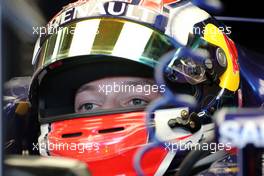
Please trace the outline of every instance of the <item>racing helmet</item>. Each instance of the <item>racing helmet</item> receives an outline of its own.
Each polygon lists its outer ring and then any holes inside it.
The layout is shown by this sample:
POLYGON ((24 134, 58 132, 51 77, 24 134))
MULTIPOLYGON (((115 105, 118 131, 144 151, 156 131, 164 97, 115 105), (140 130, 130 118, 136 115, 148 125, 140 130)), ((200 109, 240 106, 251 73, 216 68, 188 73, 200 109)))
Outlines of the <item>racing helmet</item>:
MULTIPOLYGON (((74 96, 76 92, 83 84, 106 77, 125 76, 153 78, 155 66, 159 64, 160 60, 166 53, 186 47, 205 58, 205 62, 199 63, 191 57, 186 56, 173 57, 164 76, 168 87, 174 92, 191 95, 197 100, 199 107, 194 111, 190 111, 189 107, 168 107, 155 111, 154 124, 147 124, 154 126, 156 137, 163 141, 186 142, 198 143, 205 135, 204 125, 210 123, 210 116, 216 109, 225 105, 236 104, 237 91, 239 87, 239 70, 235 45, 224 32, 219 29, 219 25, 209 14, 195 6, 190 1, 174 1, 144 0, 140 1, 128 0, 120 1, 98 0, 81 0, 64 7, 48 24, 45 28, 45 32, 41 33, 36 43, 32 61, 35 71, 30 86, 29 97, 33 110, 37 115, 40 126, 39 146, 40 154, 44 156, 60 156, 74 158, 85 162, 92 175, 135 175, 136 171, 133 166, 133 159, 138 150, 152 141, 148 134, 145 120, 145 107, 123 108, 82 113, 75 113, 74 108, 74 96)), ((179 153, 172 152, 161 147, 157 147, 147 153, 141 160, 142 168, 147 175, 162 174, 175 167, 181 158, 179 153)))

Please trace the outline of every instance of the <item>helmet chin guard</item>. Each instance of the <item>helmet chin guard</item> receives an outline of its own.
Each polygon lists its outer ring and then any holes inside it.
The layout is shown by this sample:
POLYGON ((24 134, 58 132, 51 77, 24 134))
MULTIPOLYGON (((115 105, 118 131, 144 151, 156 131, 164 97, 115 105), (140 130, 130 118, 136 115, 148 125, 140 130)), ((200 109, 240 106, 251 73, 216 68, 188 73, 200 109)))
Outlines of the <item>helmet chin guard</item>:
MULTIPOLYGON (((44 123, 41 127, 41 134, 39 138, 39 147, 41 155, 46 156, 64 156, 80 160, 86 162, 89 170, 95 175, 99 175, 108 170, 108 175, 126 174, 131 175, 135 174, 133 167, 133 158, 137 150, 151 142, 150 141, 146 127, 145 118, 145 112, 132 112, 128 113, 121 113, 109 115, 87 116, 84 114, 78 118, 54 122, 49 125, 44 123), (123 169, 122 170, 114 168, 110 169, 108 163, 112 163, 117 162, 121 164, 123 169)), ((178 108, 174 109, 156 110, 153 124, 147 124, 150 126, 155 126, 156 131, 156 135, 164 144, 167 148, 163 147, 155 148, 143 158, 143 165, 147 174, 153 175, 163 167, 163 172, 165 172, 168 167, 168 160, 174 158, 169 155, 175 155, 176 149, 188 144, 197 143, 201 140, 203 132, 201 126, 194 131, 191 132, 188 128, 176 127, 171 128, 169 121, 176 118, 180 124, 184 124, 191 120, 187 117, 181 118, 183 113, 188 113, 188 108, 178 108)))

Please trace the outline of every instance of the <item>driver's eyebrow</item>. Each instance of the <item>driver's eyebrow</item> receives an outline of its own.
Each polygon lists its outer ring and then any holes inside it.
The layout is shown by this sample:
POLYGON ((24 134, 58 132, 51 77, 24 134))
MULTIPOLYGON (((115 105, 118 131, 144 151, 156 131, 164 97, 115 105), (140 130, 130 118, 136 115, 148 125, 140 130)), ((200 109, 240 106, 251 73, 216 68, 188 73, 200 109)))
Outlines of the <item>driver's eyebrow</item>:
POLYGON ((78 89, 76 93, 80 93, 86 91, 95 91, 99 88, 98 87, 94 85, 90 85, 88 84, 86 85, 85 85, 78 89))

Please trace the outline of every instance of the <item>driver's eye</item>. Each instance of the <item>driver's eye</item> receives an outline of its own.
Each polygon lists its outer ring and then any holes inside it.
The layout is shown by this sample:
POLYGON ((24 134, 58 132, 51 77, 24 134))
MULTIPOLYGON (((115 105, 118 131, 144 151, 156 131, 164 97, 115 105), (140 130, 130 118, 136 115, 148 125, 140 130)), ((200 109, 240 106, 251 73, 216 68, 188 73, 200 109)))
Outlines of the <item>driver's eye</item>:
POLYGON ((90 111, 95 109, 99 107, 99 106, 93 103, 84 103, 86 104, 81 104, 83 105, 79 106, 78 110, 82 112, 90 111))
POLYGON ((142 100, 144 99, 135 98, 131 100, 131 102, 130 100, 128 104, 133 106, 137 106, 144 105, 148 104, 148 101, 142 100))

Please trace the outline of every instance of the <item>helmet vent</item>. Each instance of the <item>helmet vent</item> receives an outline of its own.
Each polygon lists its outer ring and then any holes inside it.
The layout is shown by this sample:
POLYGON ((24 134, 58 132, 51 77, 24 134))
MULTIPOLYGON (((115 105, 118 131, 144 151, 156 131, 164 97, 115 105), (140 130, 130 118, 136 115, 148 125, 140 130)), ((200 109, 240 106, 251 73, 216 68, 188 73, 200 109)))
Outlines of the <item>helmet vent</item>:
POLYGON ((69 138, 78 137, 82 135, 82 132, 77 132, 79 133, 74 133, 62 134, 62 138, 69 138))
POLYGON ((120 131, 124 130, 124 127, 115 127, 117 128, 112 128, 100 130, 97 132, 102 134, 105 133, 111 133, 120 131))

